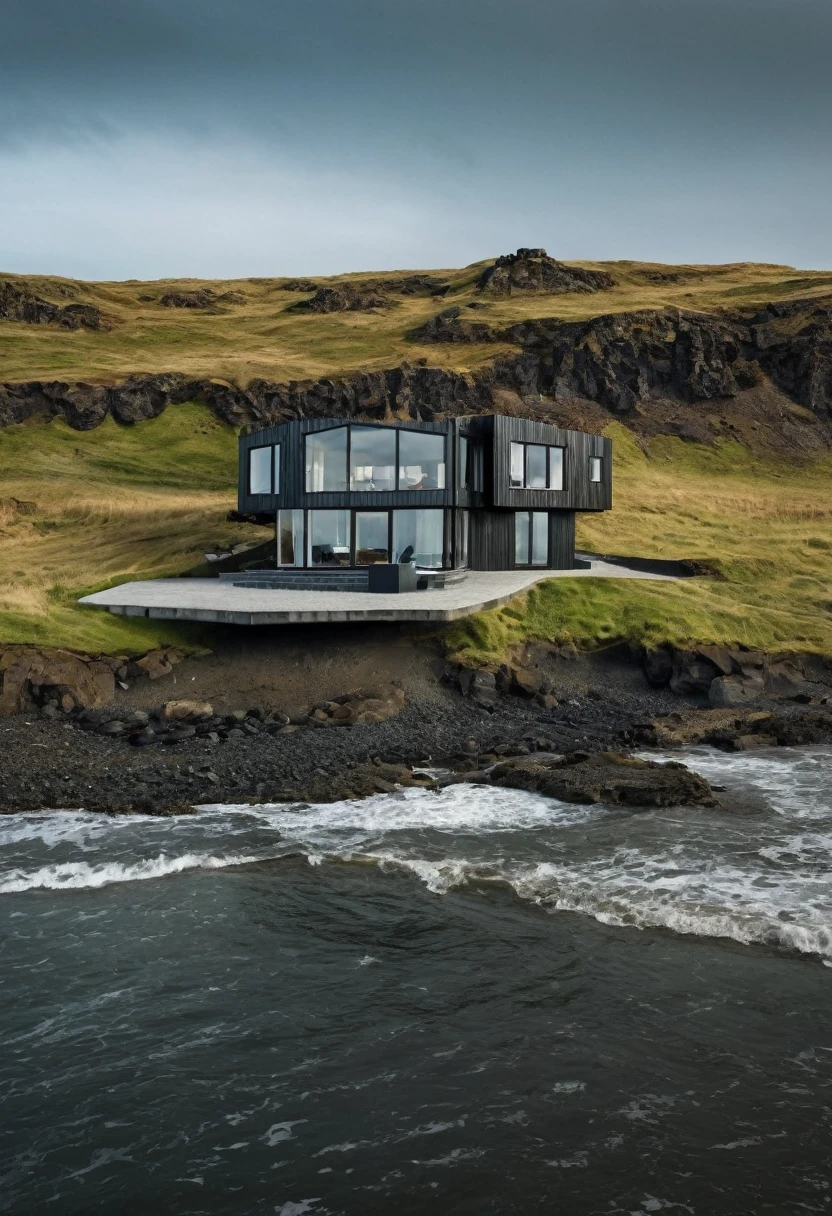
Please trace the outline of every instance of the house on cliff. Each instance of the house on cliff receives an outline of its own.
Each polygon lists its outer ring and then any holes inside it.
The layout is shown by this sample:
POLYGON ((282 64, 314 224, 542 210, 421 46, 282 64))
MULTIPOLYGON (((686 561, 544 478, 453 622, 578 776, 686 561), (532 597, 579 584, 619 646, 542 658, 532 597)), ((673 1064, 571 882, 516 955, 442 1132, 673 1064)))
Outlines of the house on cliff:
POLYGON ((358 423, 337 419, 301 419, 240 437, 238 512, 276 526, 276 566, 267 579, 272 586, 394 591, 444 585, 449 572, 575 569, 575 516, 578 511, 605 511, 612 506, 610 439, 525 419, 496 415, 467 416, 439 422, 358 423))

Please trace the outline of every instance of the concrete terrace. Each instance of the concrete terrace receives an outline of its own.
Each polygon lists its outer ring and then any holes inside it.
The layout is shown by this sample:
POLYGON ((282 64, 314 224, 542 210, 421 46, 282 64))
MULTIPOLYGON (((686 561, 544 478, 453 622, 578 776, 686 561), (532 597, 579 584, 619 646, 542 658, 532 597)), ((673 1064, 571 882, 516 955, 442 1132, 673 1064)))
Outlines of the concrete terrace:
POLYGON ((397 594, 339 591, 293 590, 239 587, 213 578, 184 578, 129 582, 82 598, 79 603, 101 607, 120 615, 241 625, 385 621, 414 622, 445 622, 502 605, 537 582, 553 578, 622 578, 667 581, 669 575, 640 571, 602 561, 593 561, 590 569, 568 570, 472 571, 460 582, 446 587, 397 594))

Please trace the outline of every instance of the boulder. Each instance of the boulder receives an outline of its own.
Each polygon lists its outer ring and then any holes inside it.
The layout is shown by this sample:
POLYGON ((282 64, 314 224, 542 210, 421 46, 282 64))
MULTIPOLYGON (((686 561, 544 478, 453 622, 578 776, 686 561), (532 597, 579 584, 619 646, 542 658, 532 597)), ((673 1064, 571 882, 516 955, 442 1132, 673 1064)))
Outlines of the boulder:
POLYGON ((681 805, 714 807, 717 801, 707 781, 681 764, 674 762, 661 763, 637 759, 629 755, 616 753, 576 754, 581 758, 556 756, 545 759, 539 755, 500 764, 491 769, 491 784, 533 792, 564 801, 587 804, 603 802, 633 806, 660 807, 681 805))
POLYGON ((128 670, 133 677, 143 675, 153 680, 169 674, 173 671, 174 666, 181 661, 182 655, 173 648, 167 648, 152 651, 130 664, 128 670))
POLYGON ((743 705, 760 697, 765 692, 762 677, 735 675, 717 677, 710 685, 708 694, 711 705, 718 708, 729 708, 743 705))
POLYGON ((459 674, 459 685, 464 696, 483 708, 492 710, 496 704, 498 695, 495 674, 482 669, 472 669, 462 668, 459 674))
POLYGON ((516 694, 530 699, 535 697, 543 690, 544 678, 537 673, 526 668, 512 667, 510 691, 516 694))
POLYGON ((72 701, 70 708, 96 708, 104 706, 113 699, 115 688, 114 676, 108 664, 63 650, 40 650, 24 647, 8 647, 0 653, 0 715, 26 711, 51 701, 57 706, 67 706, 72 701))
POLYGON ((187 719, 204 720, 213 716, 213 706, 209 703, 190 700, 172 700, 165 703, 163 707, 163 716, 166 721, 177 721, 187 719))

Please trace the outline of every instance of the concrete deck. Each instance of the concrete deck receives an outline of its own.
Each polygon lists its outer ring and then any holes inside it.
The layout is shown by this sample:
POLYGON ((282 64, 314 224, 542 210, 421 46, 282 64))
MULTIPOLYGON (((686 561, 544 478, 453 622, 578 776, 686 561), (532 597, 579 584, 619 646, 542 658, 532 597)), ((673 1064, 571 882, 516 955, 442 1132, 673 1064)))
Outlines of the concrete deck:
POLYGON ((590 569, 495 572, 471 571, 462 582, 443 588, 396 594, 242 588, 211 578, 162 579, 127 583, 82 598, 79 603, 98 606, 120 615, 244 625, 259 625, 354 621, 445 622, 502 605, 535 583, 553 578, 623 578, 669 581, 667 575, 642 572, 596 560, 590 569))

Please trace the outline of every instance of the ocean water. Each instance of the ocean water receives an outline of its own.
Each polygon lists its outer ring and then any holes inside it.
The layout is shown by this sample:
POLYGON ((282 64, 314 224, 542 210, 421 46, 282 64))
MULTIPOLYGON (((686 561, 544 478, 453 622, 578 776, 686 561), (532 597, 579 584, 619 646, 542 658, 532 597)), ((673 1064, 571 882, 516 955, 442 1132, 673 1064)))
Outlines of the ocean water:
POLYGON ((322 806, 205 806, 194 817, 109 819, 72 810, 0 818, 1 1024, 0 1212, 275 1213, 600 1213, 798 1213, 832 1211, 832 748, 805 748, 729 756, 702 748, 684 760, 720 786, 734 813, 697 809, 639 811, 569 805, 515 791, 463 785, 322 806))

